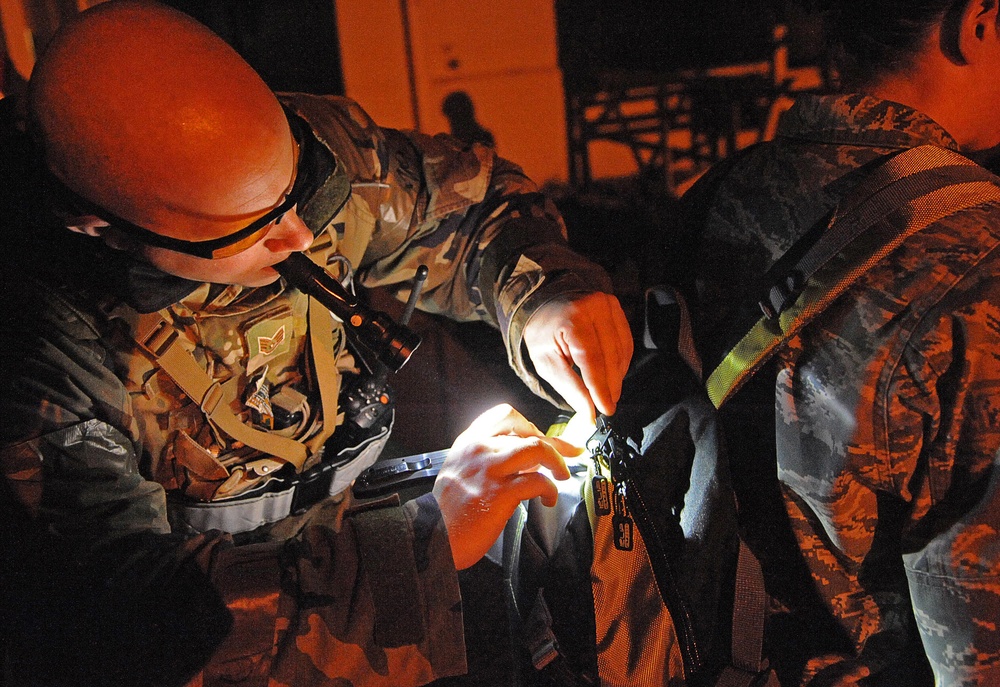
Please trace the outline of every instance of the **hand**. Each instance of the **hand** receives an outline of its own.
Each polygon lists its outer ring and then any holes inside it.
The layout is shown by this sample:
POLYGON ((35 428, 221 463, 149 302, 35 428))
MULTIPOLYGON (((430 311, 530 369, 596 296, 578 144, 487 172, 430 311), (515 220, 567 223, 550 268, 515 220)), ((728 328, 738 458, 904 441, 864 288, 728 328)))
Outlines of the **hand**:
POLYGON ((623 380, 633 354, 633 342, 628 322, 616 298, 603 293, 592 293, 577 299, 558 299, 545 304, 530 317, 525 327, 523 339, 536 372, 552 386, 574 410, 594 422, 597 410, 607 415, 613 414, 621 394, 623 380))
POLYGON ((436 479, 433 491, 442 513, 457 570, 467 568, 482 558, 501 534, 506 523, 520 502, 538 496, 546 506, 554 506, 559 496, 554 482, 539 472, 539 468, 546 467, 557 480, 571 477, 563 457, 577 455, 582 451, 558 439, 546 437, 535 426, 509 405, 501 404, 483 413, 455 441, 436 479))

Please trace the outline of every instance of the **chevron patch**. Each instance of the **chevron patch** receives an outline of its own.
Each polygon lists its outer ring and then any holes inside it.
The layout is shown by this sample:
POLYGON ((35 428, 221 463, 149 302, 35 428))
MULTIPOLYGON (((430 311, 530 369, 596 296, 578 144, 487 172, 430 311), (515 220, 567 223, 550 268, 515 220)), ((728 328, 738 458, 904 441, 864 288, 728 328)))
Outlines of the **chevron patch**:
POLYGON ((288 352, 291 346, 293 321, 291 315, 272 319, 266 319, 255 324, 246 331, 245 336, 248 358, 247 373, 252 374, 258 369, 280 355, 288 352))

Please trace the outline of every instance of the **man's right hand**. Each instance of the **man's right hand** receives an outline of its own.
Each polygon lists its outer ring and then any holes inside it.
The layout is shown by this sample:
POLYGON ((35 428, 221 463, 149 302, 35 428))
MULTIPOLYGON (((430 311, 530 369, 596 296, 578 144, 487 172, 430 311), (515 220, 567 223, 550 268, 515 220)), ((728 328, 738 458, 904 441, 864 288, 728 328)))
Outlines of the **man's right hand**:
POLYGON ((433 491, 443 515, 457 569, 467 568, 479 561, 501 534, 506 523, 520 502, 538 496, 546 506, 554 506, 558 497, 557 487, 549 478, 538 471, 540 467, 547 468, 555 479, 568 479, 570 474, 563 457, 579 455, 581 450, 560 439, 547 437, 511 406, 503 404, 484 412, 455 441, 437 477, 433 491))

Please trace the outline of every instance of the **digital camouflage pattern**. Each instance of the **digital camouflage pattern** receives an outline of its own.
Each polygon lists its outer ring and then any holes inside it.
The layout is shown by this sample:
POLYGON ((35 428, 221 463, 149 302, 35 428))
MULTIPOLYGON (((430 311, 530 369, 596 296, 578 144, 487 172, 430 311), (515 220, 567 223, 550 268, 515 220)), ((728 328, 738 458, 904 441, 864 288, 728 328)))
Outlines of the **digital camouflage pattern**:
MULTIPOLYGON (((872 674, 862 685, 1000 685, 1000 489, 995 470, 1000 437, 1000 209, 991 203, 949 216, 911 238, 861 279, 781 351, 771 373, 759 373, 760 405, 753 407, 753 389, 744 394, 746 416, 729 424, 739 440, 734 447, 734 475, 741 492, 743 523, 763 562, 774 602, 769 641, 784 684, 833 685, 838 677, 863 666, 872 674), (776 455, 769 439, 772 422, 776 432, 776 455)), ((685 199, 685 217, 700 224, 702 242, 694 281, 707 314, 698 334, 709 359, 716 359, 742 333, 731 325, 751 313, 746 291, 797 238, 824 218, 873 163, 889 153, 926 143, 957 149, 954 140, 931 119, 907 107, 861 95, 803 96, 782 123, 776 141, 756 147, 702 179, 685 199)))
MULTIPOLYGON (((190 466, 209 466, 206 484, 217 489, 209 459, 227 440, 211 430, 190 402, 134 346, 116 303, 144 312, 166 312, 198 360, 220 380, 235 375, 244 391, 262 373, 277 387, 297 384, 310 374, 299 301, 282 301, 280 285, 256 290, 199 285, 169 276, 59 226, 45 213, 31 147, 4 107, 3 150, 15 164, 5 167, 2 222, 5 238, 0 336, 3 340, 0 447, 4 637, 10 684, 135 684, 319 685, 415 685, 465 671, 461 601, 444 525, 434 499, 359 506, 345 493, 253 536, 171 531, 167 516, 167 490, 191 484, 190 466), (251 330, 261 321, 292 327, 279 337, 275 328, 251 330), (186 462, 177 460, 178 440, 190 451, 186 462)), ((500 326, 513 364, 533 388, 544 391, 522 354, 520 332, 531 313, 554 296, 611 288, 606 274, 568 251, 559 215, 519 169, 482 145, 463 147, 454 140, 377 128, 357 105, 345 99, 289 94, 282 101, 310 125, 294 120, 303 149, 319 172, 302 215, 317 236, 314 248, 344 256, 364 286, 388 285, 404 297, 418 264, 431 269, 418 307, 457 318, 487 320, 500 326)), ((300 435, 314 431, 308 420, 300 435)))

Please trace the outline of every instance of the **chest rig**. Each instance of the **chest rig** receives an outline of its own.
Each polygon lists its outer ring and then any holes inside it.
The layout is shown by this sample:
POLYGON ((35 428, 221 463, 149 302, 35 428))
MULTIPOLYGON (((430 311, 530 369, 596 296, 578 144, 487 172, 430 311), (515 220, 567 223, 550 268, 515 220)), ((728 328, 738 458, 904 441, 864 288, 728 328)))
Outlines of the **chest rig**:
POLYGON ((278 287, 244 292, 231 286, 217 293, 207 284, 179 303, 151 314, 126 313, 135 346, 121 350, 119 363, 127 370, 126 387, 143 442, 149 474, 171 494, 171 517, 199 531, 216 528, 236 533, 279 519, 303 505, 306 488, 310 500, 345 490, 360 471, 376 459, 391 430, 391 418, 350 445, 334 444, 329 439, 343 419, 339 406, 342 378, 359 374, 341 326, 322 305, 298 290, 278 287))
MULTIPOLYGON (((334 432, 345 421, 341 405, 352 397, 341 390, 346 375, 353 388, 365 373, 348 347, 344 324, 314 297, 281 281, 255 289, 205 284, 179 302, 154 313, 142 314, 118 302, 105 309, 124 335, 115 352, 143 444, 144 471, 169 492, 172 526, 201 531, 220 529, 237 534, 276 521, 324 497, 344 491, 377 458, 390 434, 393 416, 391 408, 362 432, 334 432)), ((338 276, 338 267, 359 264, 376 222, 365 194, 351 194, 351 181, 358 175, 335 160, 335 172, 326 177, 298 214, 311 227, 322 227, 306 254, 312 262, 338 276)))

